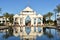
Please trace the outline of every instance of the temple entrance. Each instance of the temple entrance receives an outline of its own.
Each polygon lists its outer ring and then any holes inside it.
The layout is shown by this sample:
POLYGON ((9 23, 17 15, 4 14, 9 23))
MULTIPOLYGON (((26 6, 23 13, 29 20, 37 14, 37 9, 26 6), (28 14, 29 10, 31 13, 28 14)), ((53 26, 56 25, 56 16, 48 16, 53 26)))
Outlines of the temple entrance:
POLYGON ((25 30, 28 36, 30 34, 31 30, 30 26, 31 24, 31 20, 29 16, 27 16, 25 20, 25 26, 26 24, 25 30))
POLYGON ((39 14, 36 14, 36 11, 35 11, 29 7, 26 7, 25 9, 20 12, 20 15, 16 14, 15 16, 14 14, 14 19, 13 23, 16 22, 21 26, 34 26, 43 25, 43 16, 39 14))
MULTIPOLYGON (((14 31, 14 34, 16 37, 17 35, 20 36, 21 39, 23 39, 23 40, 35 40, 37 35, 40 36, 43 34, 43 27, 40 27, 40 24, 42 26, 43 25, 43 16, 39 14, 37 14, 37 12, 33 10, 32 8, 29 7, 26 7, 25 9, 20 12, 20 14, 16 14, 16 15, 15 14, 13 18, 14 18, 14 20, 13 23, 18 22, 16 24, 18 24, 19 26, 15 26, 19 28, 15 28, 19 30, 15 30, 18 31, 18 33, 17 32, 15 33, 15 31, 14 31), (23 39, 24 38, 24 39, 23 39), (32 39, 33 38, 33 39, 32 39)), ((15 25, 15 24, 14 24, 15 25)), ((13 29, 14 30, 14 29, 13 29)))
POLYGON ((31 24, 31 20, 29 16, 27 16, 25 20, 25 24, 26 26, 30 26, 31 24))

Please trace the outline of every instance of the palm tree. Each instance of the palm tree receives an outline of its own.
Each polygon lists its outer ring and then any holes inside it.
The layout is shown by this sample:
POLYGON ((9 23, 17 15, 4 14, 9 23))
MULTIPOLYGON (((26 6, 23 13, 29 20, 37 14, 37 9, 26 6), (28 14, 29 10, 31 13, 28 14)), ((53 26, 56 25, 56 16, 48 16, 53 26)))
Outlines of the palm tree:
POLYGON ((55 12, 60 13, 60 4, 55 7, 57 8, 53 10, 55 10, 55 12))
MULTIPOLYGON (((56 14, 59 13, 60 13, 60 3, 59 6, 58 4, 54 10, 55 14, 55 20, 54 24, 56 25, 57 23, 56 18, 56 14)), ((57 16, 59 16, 58 14, 57 16)))
POLYGON ((14 14, 9 14, 9 22, 12 23, 13 23, 13 18, 14 14))
POLYGON ((2 14, 4 15, 4 17, 8 18, 9 17, 9 13, 5 12, 7 13, 2 14))
MULTIPOLYGON (((54 14, 52 12, 48 12, 47 14, 48 20, 52 20, 51 19, 51 16, 54 14)), ((49 22, 50 25, 50 21, 49 22)))
MULTIPOLYGON (((56 14, 59 13, 60 13, 60 3, 59 6, 58 4, 54 10, 55 14, 55 21, 56 19, 56 14)), ((58 16, 59 16, 59 15, 58 14, 58 16)))
POLYGON ((9 13, 5 12, 7 13, 4 13, 3 16, 7 19, 5 20, 6 22, 7 25, 7 20, 9 17, 9 13))
POLYGON ((47 16, 46 14, 44 15, 43 16, 43 23, 46 24, 46 20, 47 16))
MULTIPOLYGON (((56 14, 59 13, 60 13, 60 3, 59 6, 58 4, 54 10, 55 14, 55 21, 56 19, 56 14)), ((58 16, 59 16, 59 15, 58 14, 58 16)))

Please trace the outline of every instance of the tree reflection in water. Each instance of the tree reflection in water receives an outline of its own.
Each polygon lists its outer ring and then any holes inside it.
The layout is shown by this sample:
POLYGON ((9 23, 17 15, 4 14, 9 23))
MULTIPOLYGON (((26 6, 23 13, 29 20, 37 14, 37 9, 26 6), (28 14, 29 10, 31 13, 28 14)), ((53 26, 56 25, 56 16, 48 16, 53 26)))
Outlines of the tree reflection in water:
POLYGON ((3 35, 3 38, 7 39, 9 37, 13 36, 13 31, 12 26, 9 26, 8 31, 8 33, 6 29, 6 33, 7 34, 3 35))
POLYGON ((45 35, 49 38, 50 38, 50 40, 51 40, 51 38, 53 38, 54 37, 51 32, 51 30, 50 28, 48 32, 46 31, 44 31, 44 35, 45 35))
POLYGON ((59 36, 60 38, 60 30, 57 30, 59 36))

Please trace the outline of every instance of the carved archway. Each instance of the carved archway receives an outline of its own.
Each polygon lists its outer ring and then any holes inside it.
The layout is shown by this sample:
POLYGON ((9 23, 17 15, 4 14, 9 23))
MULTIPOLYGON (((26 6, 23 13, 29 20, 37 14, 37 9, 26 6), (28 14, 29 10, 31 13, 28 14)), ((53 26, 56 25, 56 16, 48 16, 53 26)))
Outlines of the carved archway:
POLYGON ((27 15, 27 17, 25 19, 25 24, 26 26, 30 26, 31 24, 31 19, 29 15, 27 15))

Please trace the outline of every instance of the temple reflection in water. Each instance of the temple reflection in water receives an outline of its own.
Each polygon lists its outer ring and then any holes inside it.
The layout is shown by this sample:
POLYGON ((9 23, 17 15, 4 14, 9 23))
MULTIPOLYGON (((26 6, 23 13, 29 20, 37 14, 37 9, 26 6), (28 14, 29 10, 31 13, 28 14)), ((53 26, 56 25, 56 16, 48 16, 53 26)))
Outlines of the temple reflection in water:
POLYGON ((36 39, 36 36, 41 36, 43 33, 43 27, 33 27, 28 26, 24 27, 14 27, 14 33, 13 31, 14 36, 20 36, 21 39, 26 39, 24 40, 29 39, 31 40, 36 39))
POLYGON ((12 33, 16 36, 20 36, 20 38, 25 40, 26 39, 30 39, 31 40, 35 39, 37 35, 40 36, 43 34, 43 27, 39 27, 43 25, 43 16, 37 13, 32 9, 28 6, 23 10, 21 11, 19 15, 18 14, 14 15, 13 19, 14 17, 14 22, 13 22, 15 26, 13 28, 14 32, 12 33), (17 24, 18 26, 19 27, 16 26, 17 24), (37 26, 38 26, 38 27, 37 28, 37 26))

